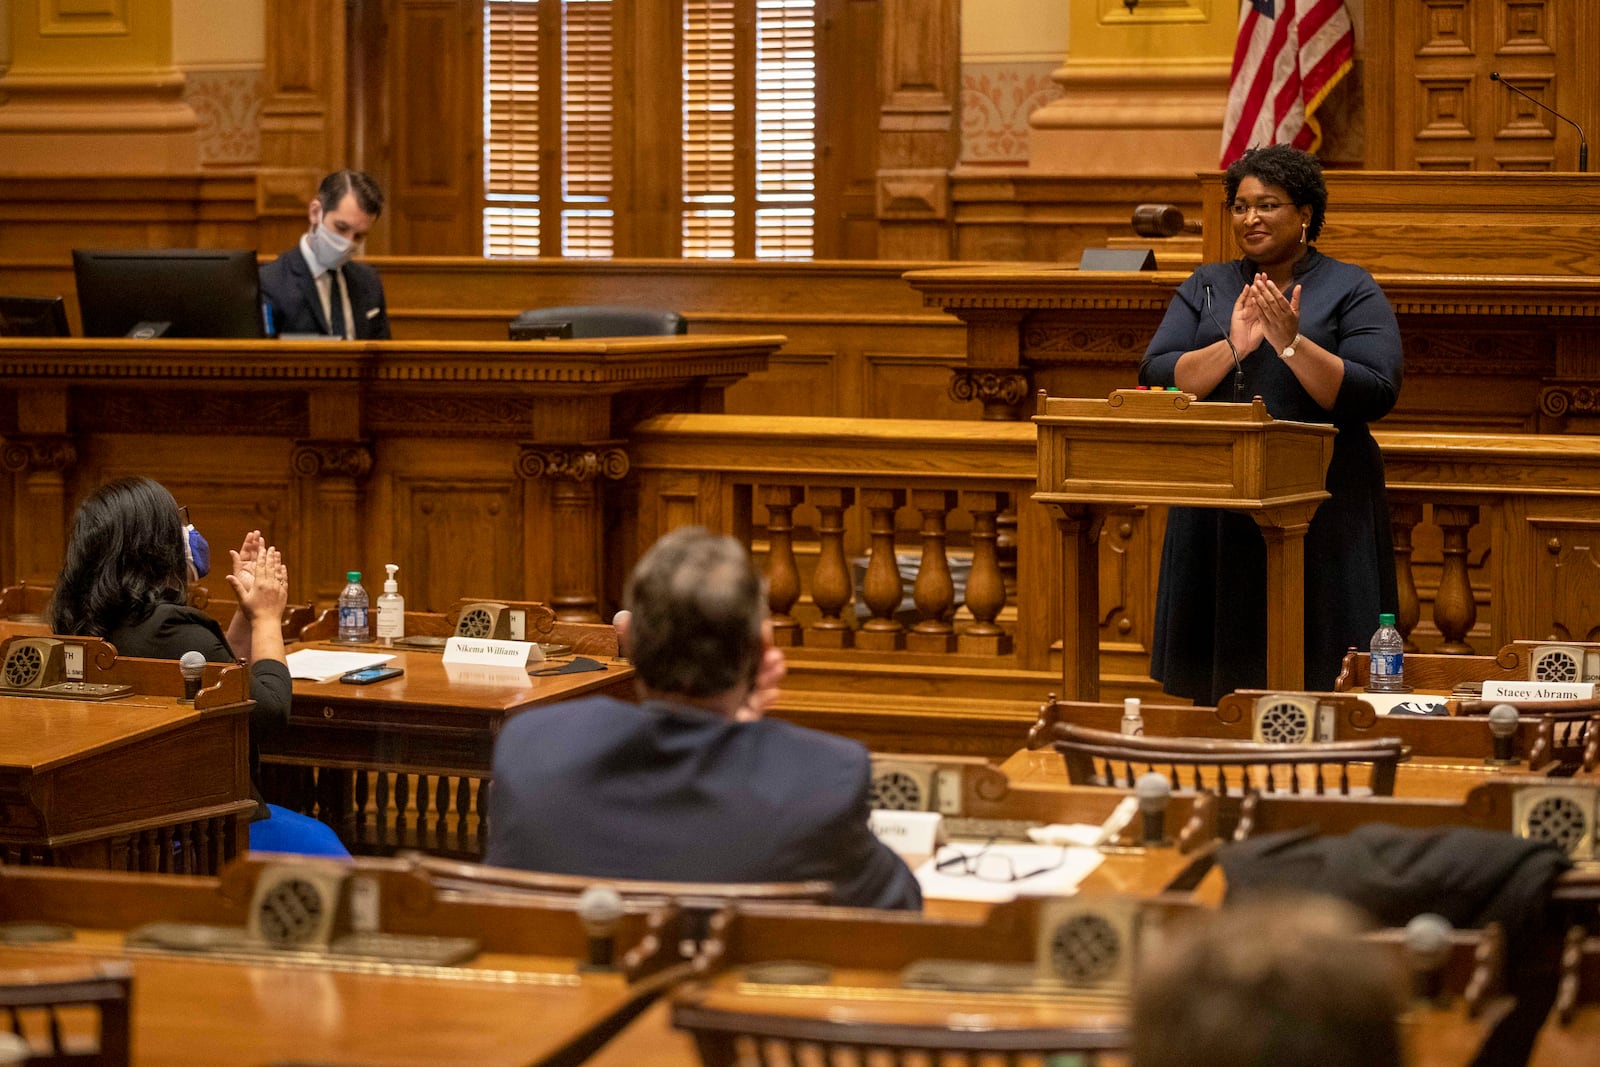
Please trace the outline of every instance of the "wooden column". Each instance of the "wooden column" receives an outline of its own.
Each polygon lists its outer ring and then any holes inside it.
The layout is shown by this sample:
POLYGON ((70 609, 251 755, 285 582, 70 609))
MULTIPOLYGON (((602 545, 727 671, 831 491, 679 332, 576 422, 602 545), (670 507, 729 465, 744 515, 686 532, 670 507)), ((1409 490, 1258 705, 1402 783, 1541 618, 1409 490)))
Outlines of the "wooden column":
POLYGON ((767 570, 768 594, 774 644, 781 648, 800 645, 802 630, 790 613, 801 594, 801 581, 793 549, 793 511, 804 501, 804 490, 798 486, 761 486, 760 502, 768 511, 767 533, 768 545, 767 570))
POLYGON ((1433 508, 1434 521, 1441 529, 1443 536, 1441 575, 1434 606, 1434 621, 1443 639, 1437 650, 1441 654, 1471 655, 1475 651, 1465 639, 1476 621, 1476 607, 1467 566, 1468 538, 1471 527, 1478 522, 1478 507, 1474 505, 1457 505, 1435 504, 1433 508))
POLYGON ((855 490, 849 487, 809 487, 806 498, 818 510, 818 529, 819 551, 812 578, 812 599, 822 616, 807 629, 805 643, 812 647, 841 649, 852 647, 854 631, 842 614, 852 598, 853 588, 849 563, 844 550, 844 513, 854 503, 855 490))
POLYGON ((53 584, 64 559, 65 531, 70 530, 73 508, 66 477, 78 460, 73 437, 65 434, 41 435, 7 435, 0 450, 0 467, 15 476, 12 515, 16 578, 53 584))
POLYGON ((869 516, 869 559, 863 583, 863 599, 871 613, 856 636, 857 648, 880 651, 895 651, 904 648, 906 631, 896 616, 905 592, 895 552, 895 513, 906 501, 906 492, 899 489, 866 488, 861 491, 860 499, 869 516))
POLYGON ((1268 688, 1295 690, 1304 688, 1304 538, 1317 505, 1313 503, 1301 509, 1282 508, 1269 515, 1261 512, 1253 513, 1266 542, 1266 587, 1268 614, 1266 670, 1268 688))
POLYGON ((1103 510, 1086 505, 1053 503, 1048 505, 1060 533, 1063 549, 1060 596, 1063 622, 1062 637, 1063 699, 1096 702, 1099 698, 1099 554, 1098 540, 1104 517, 1103 510))
POLYGON ((360 570, 371 601, 375 601, 374 576, 363 562, 365 547, 361 485, 372 470, 373 459, 370 443, 358 440, 298 440, 291 455, 291 469, 301 483, 301 514, 310 518, 301 534, 301 559, 308 562, 304 573, 290 572, 299 597, 320 604, 335 602, 345 583, 346 571, 360 570))
POLYGON ((878 258, 944 260, 953 257, 953 241, 950 220, 949 171, 957 159, 959 146, 959 0, 883 0, 881 62, 883 93, 879 121, 879 164, 877 176, 878 258))
POLYGON ((1397 578, 1398 598, 1396 625, 1404 640, 1405 651, 1411 653, 1419 651, 1410 636, 1420 619, 1420 601, 1412 568, 1413 532, 1423 519, 1423 506, 1419 503, 1391 503, 1390 508, 1392 537, 1397 578))
POLYGON ((120 2, 83 3, 66 0, 10 0, 11 64, 0 79, 0 172, 9 175, 192 175, 199 169, 198 118, 184 98, 185 74, 173 66, 171 0, 124 0, 120 2))
POLYGON ((1008 493, 968 490, 962 493, 963 503, 972 516, 972 560, 965 591, 965 604, 975 621, 959 634, 958 647, 964 653, 987 655, 1009 655, 1013 640, 994 622, 1006 602, 1006 588, 997 553, 997 521, 1000 514, 1007 507, 1008 493))
POLYGON ((518 471, 525 479, 549 481, 551 496, 552 570, 546 581, 530 575, 531 583, 549 589, 548 602, 562 621, 600 622, 602 519, 601 495, 596 490, 597 479, 616 481, 625 477, 630 467, 628 455, 615 441, 561 447, 544 444, 523 444, 518 459, 518 471))

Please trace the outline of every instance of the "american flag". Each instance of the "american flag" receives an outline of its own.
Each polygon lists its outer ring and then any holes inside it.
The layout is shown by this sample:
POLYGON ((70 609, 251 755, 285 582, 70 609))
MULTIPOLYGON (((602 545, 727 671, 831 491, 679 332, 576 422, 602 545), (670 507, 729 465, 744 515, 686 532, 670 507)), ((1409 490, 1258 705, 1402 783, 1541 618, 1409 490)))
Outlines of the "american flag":
POLYGON ((1313 114, 1331 90, 1352 67, 1355 37, 1343 0, 1242 0, 1222 142, 1221 166, 1225 168, 1248 148, 1284 143, 1312 151, 1321 143, 1321 129, 1313 114))

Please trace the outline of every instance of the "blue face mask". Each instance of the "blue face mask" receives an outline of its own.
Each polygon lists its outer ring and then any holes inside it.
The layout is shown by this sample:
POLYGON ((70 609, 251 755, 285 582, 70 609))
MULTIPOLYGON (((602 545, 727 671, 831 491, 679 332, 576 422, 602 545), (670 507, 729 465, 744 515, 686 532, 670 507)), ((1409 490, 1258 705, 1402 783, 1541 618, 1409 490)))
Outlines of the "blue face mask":
POLYGON ((207 541, 192 524, 184 526, 183 539, 185 558, 188 569, 190 582, 206 577, 209 571, 209 546, 207 541))

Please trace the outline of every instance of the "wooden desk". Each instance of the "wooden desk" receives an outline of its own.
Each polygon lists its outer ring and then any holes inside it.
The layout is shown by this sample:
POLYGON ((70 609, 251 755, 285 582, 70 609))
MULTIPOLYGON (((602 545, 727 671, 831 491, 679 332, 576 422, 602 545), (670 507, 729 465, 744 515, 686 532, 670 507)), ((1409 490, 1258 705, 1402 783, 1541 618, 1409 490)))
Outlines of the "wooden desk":
MULTIPOLYGON (((345 960, 178 955, 122 945, 125 931, 148 921, 179 920, 224 925, 241 924, 248 909, 258 864, 236 864, 221 878, 180 879, 33 871, 0 871, 0 912, 12 919, 65 923, 76 927, 72 941, 30 946, 0 946, 0 973, 98 959, 127 959, 133 968, 133 1063, 142 1067, 215 1064, 262 1065, 293 1062, 524 1067, 618 1025, 656 994, 671 976, 650 965, 633 974, 580 972, 587 941, 572 900, 466 900, 434 892, 425 879, 386 861, 368 861, 354 871, 373 880, 386 931, 475 937, 484 947, 478 958, 455 968, 345 960)), ((652 918, 632 909, 621 918, 617 957, 644 937, 652 918)))
POLYGON ((532 677, 516 673, 454 668, 448 673, 438 652, 393 649, 390 664, 406 671, 402 677, 366 686, 296 680, 289 727, 279 735, 259 738, 263 792, 272 802, 322 818, 359 854, 388 854, 405 847, 458 858, 479 859, 486 836, 486 792, 495 738, 507 717, 533 707, 600 693, 633 700, 633 669, 628 663, 610 658, 604 671, 532 677))
POLYGON ((192 873, 213 873, 244 847, 244 823, 254 811, 248 768, 249 701, 202 709, 170 697, 131 696, 107 702, 84 702, 42 697, 0 696, 0 854, 5 862, 192 873))
MULTIPOLYGON (((370 592, 387 562, 399 563, 401 587, 412 610, 441 610, 464 589, 489 589, 550 604, 564 618, 597 621, 601 605, 620 592, 621 573, 632 554, 630 513, 610 491, 630 468, 624 439, 640 417, 665 411, 720 411, 725 387, 766 366, 782 338, 689 336, 530 342, 340 342, 5 339, 0 342, 0 426, 6 426, 3 483, 13 494, 14 507, 0 534, 15 561, 15 578, 51 578, 57 573, 78 494, 123 472, 123 457, 138 456, 138 468, 172 489, 219 554, 256 528, 285 552, 294 602, 332 603, 351 568, 365 573, 370 592), (226 479, 217 474, 221 456, 228 457, 226 479)), ((206 580, 212 593, 229 596, 219 572, 206 580)))

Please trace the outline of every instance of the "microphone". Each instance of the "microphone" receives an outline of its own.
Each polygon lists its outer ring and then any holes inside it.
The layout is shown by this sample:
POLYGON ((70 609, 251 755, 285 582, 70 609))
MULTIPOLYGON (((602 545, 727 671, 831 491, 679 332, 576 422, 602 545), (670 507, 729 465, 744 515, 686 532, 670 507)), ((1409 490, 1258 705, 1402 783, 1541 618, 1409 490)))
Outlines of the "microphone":
POLYGON ((1234 402, 1242 402, 1242 395, 1244 387, 1244 378, 1239 354, 1231 339, 1229 332, 1221 327, 1212 310, 1212 286, 1208 282, 1205 286, 1205 313, 1213 324, 1219 331, 1231 354, 1235 368, 1233 395, 1234 402))
POLYGON ((1171 786, 1166 777, 1153 771, 1140 776, 1135 783, 1135 794, 1142 817, 1143 829, 1143 842, 1146 847, 1157 847, 1165 843, 1165 814, 1171 799, 1171 786))
POLYGON ((198 651, 193 650, 183 653, 178 662, 183 679, 186 701, 193 702, 196 698, 201 687, 203 669, 206 662, 204 655, 198 651))
POLYGON ((580 968, 586 970, 609 970, 614 967, 615 937, 624 913, 624 903, 620 894, 612 887, 605 885, 591 885, 579 896, 576 911, 589 940, 589 959, 587 965, 580 968))
POLYGON ((1487 716, 1492 737, 1493 755, 1491 762, 1504 764, 1515 762, 1513 747, 1513 738, 1518 728, 1520 721, 1519 713, 1513 705, 1501 703, 1493 706, 1487 716))
POLYGON ((1577 170, 1581 173, 1587 173, 1588 151, 1586 137, 1582 128, 1578 123, 1543 103, 1528 93, 1502 78, 1498 71, 1490 71, 1489 80, 1497 82, 1518 95, 1530 101, 1538 107, 1570 125, 1577 131, 1580 141, 1577 170))

